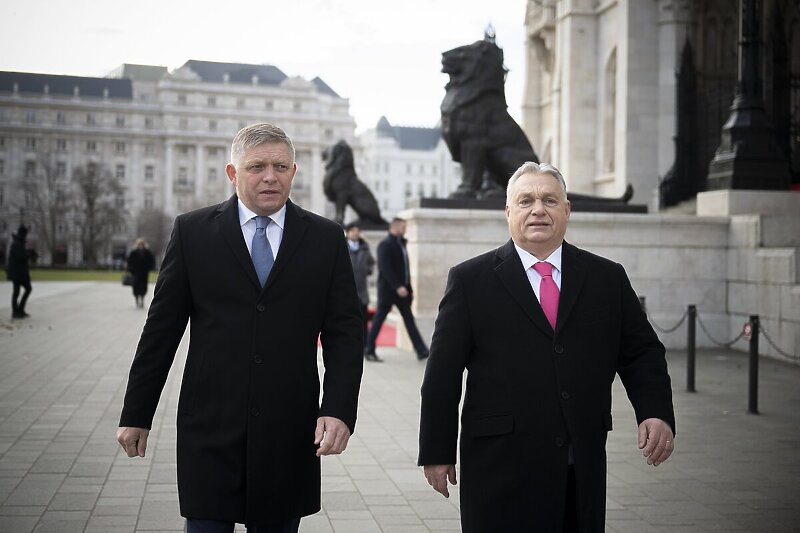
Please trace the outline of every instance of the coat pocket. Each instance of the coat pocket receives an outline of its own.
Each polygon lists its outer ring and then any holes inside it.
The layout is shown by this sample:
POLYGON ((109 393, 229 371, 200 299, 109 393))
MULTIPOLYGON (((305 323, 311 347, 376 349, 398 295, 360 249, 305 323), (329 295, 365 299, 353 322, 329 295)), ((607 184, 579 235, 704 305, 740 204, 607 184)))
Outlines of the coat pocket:
POLYGON ((466 429, 468 434, 473 437, 482 437, 506 435, 512 432, 514 427, 513 416, 509 414, 503 415, 491 415, 472 419, 466 429))

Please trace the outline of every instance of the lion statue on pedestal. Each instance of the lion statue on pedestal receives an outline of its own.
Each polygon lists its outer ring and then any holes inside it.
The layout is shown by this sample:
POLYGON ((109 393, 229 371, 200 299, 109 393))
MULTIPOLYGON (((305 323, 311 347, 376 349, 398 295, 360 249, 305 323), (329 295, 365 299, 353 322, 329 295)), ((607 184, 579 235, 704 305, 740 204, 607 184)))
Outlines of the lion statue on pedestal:
POLYGON ((344 223, 345 210, 348 205, 357 213, 359 225, 365 229, 381 229, 388 226, 388 222, 382 218, 378 204, 374 196, 367 186, 358 178, 354 166, 354 161, 352 149, 345 140, 341 140, 323 152, 323 158, 325 162, 325 173, 323 181, 323 189, 327 199, 335 204, 335 216, 334 220, 340 224, 344 223))
POLYGON ((471 198, 506 194, 504 188, 510 175, 526 161, 539 162, 534 150, 521 128, 508 113, 504 89, 506 70, 503 65, 503 51, 495 44, 493 35, 487 34, 483 40, 442 53, 442 71, 451 77, 445 88, 446 93, 441 105, 441 121, 442 135, 454 160, 461 163, 463 172, 462 183, 451 196, 471 198))

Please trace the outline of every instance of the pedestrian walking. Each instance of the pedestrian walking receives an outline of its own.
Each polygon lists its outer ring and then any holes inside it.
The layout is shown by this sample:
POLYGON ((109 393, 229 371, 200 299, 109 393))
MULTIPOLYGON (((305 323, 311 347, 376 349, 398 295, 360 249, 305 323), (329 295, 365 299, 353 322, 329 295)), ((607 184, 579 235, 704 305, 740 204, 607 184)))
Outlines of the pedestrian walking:
POLYGON ((153 254, 150 250, 146 241, 142 238, 137 238, 134 244, 134 247, 127 257, 126 267, 126 271, 133 275, 132 291, 138 308, 144 308, 144 298, 148 289, 148 280, 149 272, 155 269, 155 258, 153 254))
POLYGON ((30 316, 26 311, 26 304, 32 290, 29 267, 29 260, 31 256, 31 252, 27 249, 26 244, 28 229, 25 225, 20 225, 15 233, 12 234, 12 243, 10 247, 6 267, 8 280, 12 282, 13 286, 12 295, 12 319, 20 319, 29 318, 30 316), (20 298, 20 290, 23 291, 20 298))

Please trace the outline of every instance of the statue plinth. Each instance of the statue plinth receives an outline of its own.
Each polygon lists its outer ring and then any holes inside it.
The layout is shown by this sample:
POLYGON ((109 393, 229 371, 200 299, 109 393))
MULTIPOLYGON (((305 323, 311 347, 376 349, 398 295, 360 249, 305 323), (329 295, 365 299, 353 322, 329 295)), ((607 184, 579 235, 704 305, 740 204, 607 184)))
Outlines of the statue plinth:
MULTIPOLYGON (((461 209, 488 210, 503 210, 505 206, 505 197, 478 199, 468 198, 418 198, 407 202, 407 208, 461 209)), ((595 202, 583 200, 571 200, 571 212, 633 213, 637 214, 648 213, 647 205, 618 203, 613 203, 606 201, 595 202)))

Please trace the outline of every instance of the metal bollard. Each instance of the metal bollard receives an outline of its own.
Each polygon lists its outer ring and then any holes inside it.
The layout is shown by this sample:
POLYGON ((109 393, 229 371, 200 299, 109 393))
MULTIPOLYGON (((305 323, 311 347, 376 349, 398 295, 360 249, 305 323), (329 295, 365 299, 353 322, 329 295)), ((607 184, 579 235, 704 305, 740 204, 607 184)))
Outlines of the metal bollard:
POLYGON ((696 323, 697 311, 695 305, 688 305, 687 315, 687 379, 687 383, 686 388, 687 392, 696 392, 695 385, 696 349, 696 323))
POLYGON ((749 345, 749 383, 748 406, 748 414, 758 414, 758 361, 759 315, 750 315, 751 335, 749 345))

